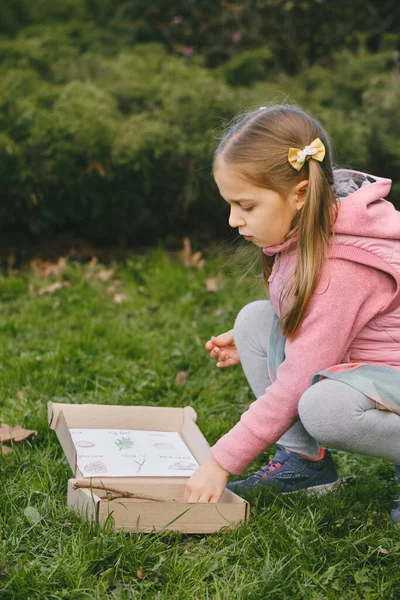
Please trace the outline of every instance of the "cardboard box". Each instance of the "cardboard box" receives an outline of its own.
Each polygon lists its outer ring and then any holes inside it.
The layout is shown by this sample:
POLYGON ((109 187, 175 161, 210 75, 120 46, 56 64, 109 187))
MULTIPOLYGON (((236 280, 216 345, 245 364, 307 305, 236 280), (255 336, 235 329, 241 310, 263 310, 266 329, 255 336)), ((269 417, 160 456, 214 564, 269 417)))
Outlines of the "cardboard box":
POLYGON ((76 428, 111 429, 131 429, 179 432, 198 463, 202 464, 210 455, 210 447, 196 424, 197 414, 191 407, 177 408, 134 406, 114 406, 87 404, 65 404, 48 402, 49 427, 55 431, 74 474, 74 478, 68 481, 67 502, 75 511, 102 525, 111 520, 115 529, 133 532, 148 532, 164 530, 181 531, 187 533, 211 533, 249 519, 250 507, 246 501, 227 489, 218 504, 204 503, 188 504, 183 501, 185 487, 188 477, 83 477, 77 466, 76 450, 69 429, 76 428), (142 495, 156 496, 166 500, 161 502, 132 498, 124 498, 108 499, 106 490, 96 489, 92 486, 112 488, 142 495), (88 484, 93 487, 74 489, 75 484, 88 484))

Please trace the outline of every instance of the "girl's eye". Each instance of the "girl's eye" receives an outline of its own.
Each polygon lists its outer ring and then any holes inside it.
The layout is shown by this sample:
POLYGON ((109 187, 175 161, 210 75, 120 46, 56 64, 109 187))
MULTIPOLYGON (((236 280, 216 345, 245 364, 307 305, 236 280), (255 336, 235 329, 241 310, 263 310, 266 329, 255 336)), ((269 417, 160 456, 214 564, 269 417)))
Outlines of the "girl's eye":
POLYGON ((242 207, 242 210, 246 211, 244 212, 249 212, 253 210, 253 207, 249 207, 245 208, 242 207))

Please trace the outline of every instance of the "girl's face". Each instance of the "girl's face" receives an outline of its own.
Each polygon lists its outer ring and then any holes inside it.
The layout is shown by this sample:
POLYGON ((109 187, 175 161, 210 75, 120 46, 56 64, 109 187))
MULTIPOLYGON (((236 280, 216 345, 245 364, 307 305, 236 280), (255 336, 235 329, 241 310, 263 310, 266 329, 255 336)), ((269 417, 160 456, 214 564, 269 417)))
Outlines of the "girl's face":
POLYGON ((280 245, 289 231, 293 217, 303 205, 308 181, 302 181, 291 190, 285 200, 275 191, 265 188, 256 186, 237 174, 234 166, 230 166, 219 158, 214 168, 214 177, 221 195, 230 205, 229 225, 234 228, 239 227, 239 234, 259 247, 266 247, 280 245))

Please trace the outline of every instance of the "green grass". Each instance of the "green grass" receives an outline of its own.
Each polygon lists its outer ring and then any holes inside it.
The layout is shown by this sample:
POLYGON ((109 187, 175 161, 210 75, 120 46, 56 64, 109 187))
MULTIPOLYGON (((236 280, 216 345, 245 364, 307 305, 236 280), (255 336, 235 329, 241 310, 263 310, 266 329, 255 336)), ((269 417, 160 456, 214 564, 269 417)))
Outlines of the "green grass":
MULTIPOLYGON (((86 265, 72 264, 62 276, 72 284, 51 295, 28 295, 29 283, 37 290, 51 282, 35 280, 26 272, 0 279, 0 359, 1 421, 39 430, 36 438, 14 446, 13 454, 0 459, 0 599, 57 599, 241 599, 400 599, 400 528, 392 525, 389 514, 395 493, 394 468, 389 463, 339 452, 335 457, 340 475, 357 475, 354 482, 335 493, 321 497, 308 497, 305 493, 283 497, 272 492, 252 500, 251 522, 235 529, 208 536, 167 533, 130 535, 100 528, 81 519, 66 508, 66 484, 71 472, 54 432, 48 430, 46 407, 48 401, 75 403, 85 402, 124 405, 193 406, 198 414, 198 423, 211 445, 234 424, 253 397, 240 367, 218 370, 203 347, 209 337, 231 328, 236 314, 244 304, 264 296, 262 287, 251 274, 239 282, 235 268, 212 252, 203 271, 190 270, 159 250, 146 257, 132 257, 123 265, 119 265, 115 278, 122 279, 126 302, 117 305, 105 289, 111 284, 85 278, 86 265), (222 290, 216 293, 205 292, 204 278, 224 271, 222 290), (29 506, 36 508, 41 518, 31 523, 23 512, 29 506), (187 372, 187 386, 175 385, 175 375, 180 369, 187 372), (143 569, 144 579, 137 577, 138 567, 143 569)), ((267 460, 265 454, 248 469, 249 473, 267 460)))

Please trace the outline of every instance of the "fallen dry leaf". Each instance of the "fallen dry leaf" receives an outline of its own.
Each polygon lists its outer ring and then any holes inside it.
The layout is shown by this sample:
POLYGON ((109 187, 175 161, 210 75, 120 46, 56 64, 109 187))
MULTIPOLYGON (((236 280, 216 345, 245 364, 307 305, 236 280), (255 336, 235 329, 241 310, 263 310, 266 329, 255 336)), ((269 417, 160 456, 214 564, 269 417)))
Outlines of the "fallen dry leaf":
POLYGON ((115 293, 114 296, 114 302, 118 304, 120 304, 126 300, 126 295, 124 294, 119 293, 115 293))
POLYGON ((189 238, 186 236, 183 240, 183 249, 177 253, 178 255, 183 262, 187 267, 192 267, 200 269, 205 266, 205 260, 201 258, 202 254, 201 252, 195 252, 192 256, 191 249, 191 243, 189 238))
POLYGON ((187 382, 187 375, 185 371, 179 371, 176 376, 175 379, 175 381, 176 385, 185 386, 187 382))
POLYGON ((64 282, 56 282, 39 290, 38 295, 41 296, 45 294, 51 294, 64 287, 67 287, 71 284, 67 281, 62 281, 64 282))
POLYGON ((31 283, 30 282, 28 289, 28 293, 30 297, 35 297, 35 289, 33 284, 31 283))
POLYGON ((218 308, 213 312, 213 316, 219 317, 223 315, 224 313, 224 309, 222 308, 218 308))
POLYGON ((142 567, 139 567, 136 574, 139 579, 144 579, 145 576, 144 571, 142 567))
POLYGON ((98 259, 95 255, 90 261, 85 274, 85 278, 88 279, 92 279, 95 273, 96 267, 98 260, 98 259))
POLYGON ((7 442, 11 441, 15 442, 19 442, 29 438, 30 437, 37 434, 37 430, 29 430, 25 429, 18 425, 13 426, 3 423, 0 426, 0 442, 7 442))
POLYGON ((87 169, 88 172, 90 173, 94 171, 96 171, 100 177, 104 178, 106 175, 106 171, 104 167, 100 161, 96 160, 93 160, 89 165, 87 169))
POLYGON ((96 278, 100 279, 101 281, 106 282, 114 275, 115 271, 115 269, 105 270, 107 269, 102 269, 96 274, 96 278))
POLYGON ((209 292, 217 292, 220 290, 222 281, 223 281, 223 277, 220 273, 219 275, 215 277, 207 278, 205 281, 206 290, 209 292))
POLYGON ((122 288, 122 281, 120 280, 114 280, 111 285, 106 288, 106 292, 111 294, 115 294, 121 290, 122 288))
POLYGON ((51 275, 58 276, 67 266, 67 259, 64 257, 60 257, 56 264, 49 261, 44 261, 40 259, 35 259, 31 261, 31 265, 33 270, 33 274, 35 278, 47 279, 51 275))
POLYGON ((379 547, 378 549, 378 553, 383 554, 385 555, 389 553, 389 550, 386 549, 382 547, 379 547))
POLYGON ((201 258, 202 254, 202 253, 198 251, 193 254, 191 258, 191 266, 192 266, 199 269, 203 268, 205 265, 205 260, 201 258))
POLYGON ((1 445, 1 451, 3 455, 6 455, 12 452, 12 449, 10 447, 3 445, 1 445))

